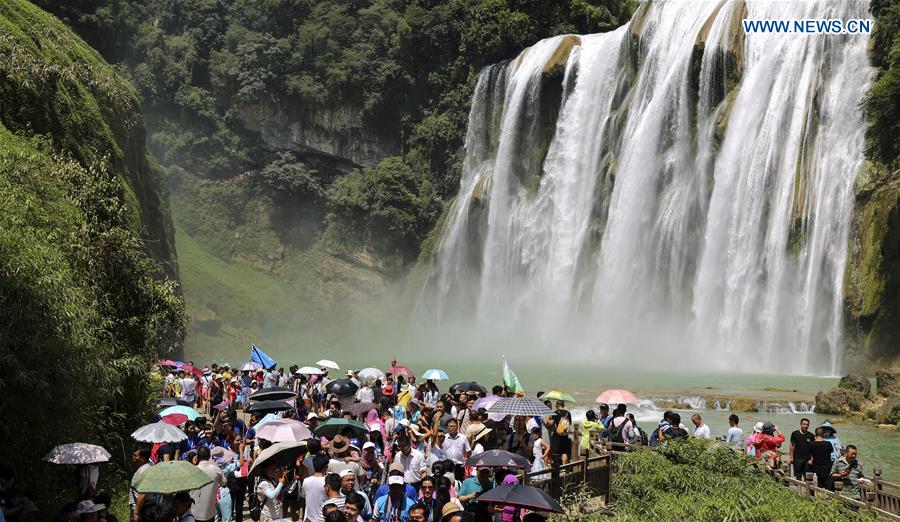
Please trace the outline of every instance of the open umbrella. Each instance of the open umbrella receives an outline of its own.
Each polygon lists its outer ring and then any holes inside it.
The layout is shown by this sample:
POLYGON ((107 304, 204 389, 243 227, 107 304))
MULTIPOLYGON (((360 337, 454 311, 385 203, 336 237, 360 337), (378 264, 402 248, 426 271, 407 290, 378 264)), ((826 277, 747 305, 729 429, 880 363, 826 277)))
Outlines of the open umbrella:
POLYGON ((569 393, 556 390, 552 390, 547 392, 540 397, 540 400, 558 400, 566 402, 576 402, 573 396, 569 393))
POLYGON ((350 406, 348 410, 352 415, 357 416, 367 413, 372 410, 377 408, 379 406, 372 402, 362 402, 360 403, 355 403, 350 406))
POLYGON ((337 370, 341 369, 340 368, 337 363, 331 360, 322 359, 315 363, 317 365, 321 367, 337 370))
POLYGON ((84 443, 69 443, 54 447, 48 454, 43 457, 43 460, 55 464, 63 464, 82 465, 108 462, 111 456, 109 452, 101 446, 84 443))
POLYGON ((183 424, 189 420, 187 416, 183 414, 179 413, 174 413, 165 416, 161 418, 162 421, 168 424, 175 426, 179 426, 183 424))
POLYGON ((160 407, 176 406, 176 405, 192 407, 192 402, 187 400, 174 398, 163 398, 159 400, 158 405, 160 407))
POLYGON ((495 403, 487 409, 489 414, 493 413, 518 416, 544 416, 554 413, 540 401, 530 397, 510 397, 508 398, 503 398, 495 403))
POLYGON ((511 453, 507 451, 495 449, 483 452, 466 460, 465 467, 495 467, 518 468, 527 468, 531 465, 527 458, 520 455, 511 453))
POLYGON ((278 442, 261 452, 255 460, 249 471, 251 476, 263 468, 265 464, 273 463, 279 466, 286 466, 293 465, 296 460, 304 451, 306 447, 306 442, 278 442))
POLYGON ((292 399, 296 398, 296 393, 290 389, 282 387, 271 387, 260 389, 253 393, 248 397, 250 401, 273 400, 275 401, 292 399))
POLYGON ((493 488, 477 497, 479 502, 489 502, 524 508, 534 511, 541 511, 559 513, 565 513, 559 503, 542 490, 531 486, 516 484, 505 484, 493 488))
POLYGON ((369 431, 365 425, 359 421, 340 418, 330 418, 324 422, 320 423, 314 431, 315 435, 322 436, 330 439, 339 434, 343 431, 348 428, 359 437, 363 437, 367 435, 369 431))
POLYGON ((448 380, 449 378, 447 374, 444 370, 440 369, 428 369, 421 375, 421 379, 430 380, 448 380))
MULTIPOLYGON (((494 396, 492 395, 478 399, 473 405, 473 409, 477 410, 481 408, 488 409, 494 404, 504 397, 494 396)), ((506 417, 506 414, 498 413, 489 413, 488 416, 489 420, 500 422, 506 417)))
POLYGON ((180 442, 185 440, 189 437, 183 431, 176 427, 161 421, 143 426, 131 434, 132 438, 140 442, 157 443, 171 443, 180 442))
POLYGON ((262 401, 255 402, 246 409, 247 412, 272 412, 289 410, 293 407, 285 401, 278 401, 264 400, 262 401))
POLYGON ((636 395, 629 391, 621 389, 611 389, 603 392, 596 398, 595 402, 609 404, 635 404, 639 401, 636 395))
POLYGON ((293 373, 303 375, 322 375, 324 372, 319 368, 314 367, 310 366, 305 366, 300 368, 293 373))
POLYGON ((254 371, 258 370, 263 369, 262 364, 255 362, 247 362, 242 365, 239 369, 241 371, 254 371))
POLYGON ((281 419, 267 422, 262 426, 257 425, 256 432, 257 438, 265 439, 271 442, 296 442, 308 439, 313 437, 312 433, 306 425, 294 419, 281 419))
POLYGON ((358 385, 349 379, 338 379, 328 383, 325 387, 327 393, 333 394, 339 397, 349 397, 355 394, 359 388, 358 385))
POLYGON ((160 463, 146 469, 133 487, 138 493, 151 493, 172 494, 177 492, 197 489, 214 481, 199 468, 188 462, 179 460, 160 463))
POLYGON ((179 371, 184 371, 192 374, 198 377, 202 377, 204 372, 200 369, 188 364, 185 364, 179 367, 179 371))
POLYGON ((388 375, 393 375, 395 378, 399 376, 404 376, 408 379, 409 378, 415 378, 415 374, 410 368, 400 365, 393 365, 391 368, 387 369, 385 373, 388 375))
POLYGON ((481 385, 476 382, 463 382, 457 383, 453 385, 449 388, 450 394, 457 395, 461 393, 477 393, 487 395, 487 390, 481 385))
POLYGON ((177 366, 175 362, 176 361, 168 360, 162 360, 157 363, 160 366, 171 367, 175 367, 177 366))
POLYGON ((385 373, 380 370, 376 368, 368 367, 370 368, 365 368, 359 371, 358 376, 359 379, 364 380, 368 379, 373 380, 383 380, 385 377, 385 373))
POLYGON ((160 418, 168 416, 174 414, 180 414, 185 416, 192 421, 201 416, 202 415, 193 408, 186 406, 177 405, 169 407, 159 412, 158 415, 160 418))

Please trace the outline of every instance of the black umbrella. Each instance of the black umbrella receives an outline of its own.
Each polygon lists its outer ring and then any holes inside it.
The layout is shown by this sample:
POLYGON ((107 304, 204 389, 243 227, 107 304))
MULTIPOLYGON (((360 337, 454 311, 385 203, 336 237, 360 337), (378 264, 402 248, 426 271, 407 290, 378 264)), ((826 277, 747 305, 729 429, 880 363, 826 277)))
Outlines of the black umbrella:
POLYGON ((531 486, 516 484, 506 484, 495 487, 478 497, 478 502, 487 502, 500 503, 505 505, 526 508, 533 511, 540 511, 560 513, 565 513, 559 503, 542 490, 531 486))
POLYGON ((511 453, 503 450, 490 450, 477 455, 473 456, 466 460, 465 467, 496 467, 519 468, 526 468, 530 466, 528 459, 520 455, 511 453))
POLYGON ((461 382, 453 385, 449 388, 449 392, 454 395, 458 395, 461 393, 479 393, 483 395, 487 395, 487 390, 481 385, 476 382, 461 382))
POLYGON ((305 440, 298 442, 281 442, 273 444, 259 454, 254 461, 249 473, 252 476, 265 467, 266 464, 273 463, 279 466, 292 466, 296 460, 306 449, 307 444, 305 440))
POLYGON ((341 397, 349 397, 355 394, 359 386, 349 379, 338 379, 328 383, 325 388, 328 393, 341 397))
POLYGON ((290 410, 292 407, 287 403, 283 401, 277 401, 267 400, 253 403, 246 411, 251 412, 273 412, 290 410))
POLYGON ((296 394, 290 389, 282 387, 272 387, 270 388, 264 388, 252 393, 249 397, 249 401, 261 401, 265 400, 272 401, 278 401, 296 398, 296 394))

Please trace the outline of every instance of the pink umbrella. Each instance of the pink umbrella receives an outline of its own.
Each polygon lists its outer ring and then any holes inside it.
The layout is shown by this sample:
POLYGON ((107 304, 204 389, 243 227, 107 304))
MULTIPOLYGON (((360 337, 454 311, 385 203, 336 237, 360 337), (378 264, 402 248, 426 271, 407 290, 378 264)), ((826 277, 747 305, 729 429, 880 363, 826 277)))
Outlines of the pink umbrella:
POLYGON ((171 360, 162 360, 158 362, 158 365, 161 366, 175 367, 177 366, 175 362, 171 360))
POLYGON ((392 375, 396 378, 398 376, 402 375, 406 377, 406 378, 415 377, 415 375, 413 371, 407 367, 400 365, 395 365, 384 372, 388 375, 392 375))
MULTIPOLYGON (((498 402, 503 397, 495 396, 488 396, 478 399, 473 405, 473 410, 477 410, 481 408, 489 409, 494 403, 498 402)), ((489 413, 488 416, 490 420, 499 422, 503 420, 507 415, 500 413, 489 413)))
POLYGON ((596 398, 595 402, 609 404, 634 404, 638 402, 638 399, 636 395, 629 391, 620 389, 611 389, 603 392, 596 398))
POLYGON ((299 442, 313 437, 313 435, 307 426, 300 422, 292 419, 280 419, 267 422, 256 431, 257 437, 274 443, 279 442, 299 442))
POLYGON ((162 421, 168 424, 175 426, 179 426, 183 424, 188 421, 188 417, 186 415, 178 413, 174 413, 169 415, 162 417, 162 421))
POLYGON ((188 364, 184 364, 184 365, 179 368, 179 369, 184 371, 195 375, 199 377, 203 375, 203 371, 193 366, 188 364))

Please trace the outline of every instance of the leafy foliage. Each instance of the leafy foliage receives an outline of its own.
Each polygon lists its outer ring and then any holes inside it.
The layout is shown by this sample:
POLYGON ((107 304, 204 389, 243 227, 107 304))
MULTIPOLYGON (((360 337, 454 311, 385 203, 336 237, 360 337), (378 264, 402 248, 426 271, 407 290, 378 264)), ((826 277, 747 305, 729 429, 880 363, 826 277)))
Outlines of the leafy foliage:
POLYGON ((886 166, 891 170, 900 169, 900 142, 897 138, 900 133, 900 34, 900 3, 883 0, 872 0, 872 11, 876 18, 875 28, 872 37, 871 58, 872 64, 880 69, 878 76, 864 102, 869 124, 866 135, 866 152, 868 157, 886 166))
POLYGON ((258 187, 276 197, 290 201, 314 201, 325 197, 325 191, 320 180, 316 176, 316 171, 310 169, 303 163, 297 160, 292 152, 279 153, 277 159, 270 163, 252 178, 258 187))
POLYGON ((413 261, 418 251, 418 245, 429 230, 424 224, 433 222, 438 210, 433 198, 433 188, 429 180, 419 174, 400 157, 386 158, 376 166, 355 171, 338 179, 329 190, 329 210, 326 235, 333 245, 378 245, 383 255, 398 258, 404 262, 413 261))
MULTIPOLYGON (((144 129, 133 88, 59 21, 24 0, 0 2, 0 127, 0 323, 0 416, 17 420, 0 426, 0 438, 6 445, 5 465, 20 470, 33 470, 41 457, 57 443, 83 441, 103 444, 118 456, 128 433, 145 420, 151 388, 148 376, 158 353, 173 349, 179 343, 185 320, 183 304, 173 279, 165 278, 176 271, 170 261, 172 244, 164 199, 158 184, 160 173, 143 148, 144 129)), ((19 479, 45 501, 63 493, 70 480, 66 474, 26 473, 19 479)))
POLYGON ((617 462, 618 470, 613 476, 612 489, 614 518, 622 520, 738 520, 759 521, 782 520, 860 520, 877 519, 876 514, 852 512, 835 500, 811 501, 803 498, 759 472, 750 459, 721 444, 697 439, 689 439, 682 441, 672 441, 654 451, 640 451, 620 457, 617 462))

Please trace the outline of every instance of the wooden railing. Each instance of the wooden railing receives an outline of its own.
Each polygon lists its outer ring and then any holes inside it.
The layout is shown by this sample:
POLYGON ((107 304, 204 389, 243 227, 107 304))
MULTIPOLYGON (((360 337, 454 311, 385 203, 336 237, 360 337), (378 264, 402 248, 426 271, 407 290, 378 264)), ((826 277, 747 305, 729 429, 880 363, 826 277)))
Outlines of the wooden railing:
POLYGON ((538 472, 520 474, 519 478, 521 484, 529 485, 543 489, 552 497, 558 499, 562 498, 565 493, 571 492, 580 487, 586 488, 592 497, 602 497, 605 504, 610 500, 611 454, 588 457, 565 465, 551 467, 538 472))

